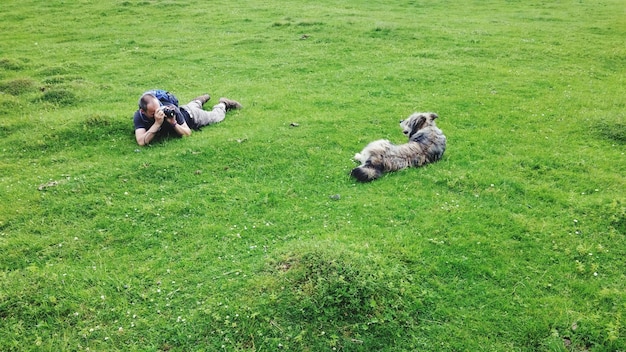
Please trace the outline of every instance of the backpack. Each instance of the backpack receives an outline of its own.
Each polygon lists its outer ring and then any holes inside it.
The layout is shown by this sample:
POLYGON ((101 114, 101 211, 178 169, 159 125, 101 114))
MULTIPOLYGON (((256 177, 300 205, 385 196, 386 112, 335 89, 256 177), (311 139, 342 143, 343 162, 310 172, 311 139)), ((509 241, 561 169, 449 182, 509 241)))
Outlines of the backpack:
POLYGON ((154 96, 160 101, 162 105, 175 105, 177 108, 179 103, 175 95, 174 95, 168 91, 158 89, 154 89, 146 92, 143 94, 150 94, 154 96))

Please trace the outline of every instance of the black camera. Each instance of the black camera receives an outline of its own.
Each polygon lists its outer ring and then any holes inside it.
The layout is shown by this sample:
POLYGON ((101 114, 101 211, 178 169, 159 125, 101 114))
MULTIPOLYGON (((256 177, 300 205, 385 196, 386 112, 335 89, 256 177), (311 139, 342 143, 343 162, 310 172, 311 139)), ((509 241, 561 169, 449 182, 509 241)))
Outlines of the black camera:
POLYGON ((171 118, 175 117, 175 111, 174 109, 164 108, 163 111, 166 118, 171 118))

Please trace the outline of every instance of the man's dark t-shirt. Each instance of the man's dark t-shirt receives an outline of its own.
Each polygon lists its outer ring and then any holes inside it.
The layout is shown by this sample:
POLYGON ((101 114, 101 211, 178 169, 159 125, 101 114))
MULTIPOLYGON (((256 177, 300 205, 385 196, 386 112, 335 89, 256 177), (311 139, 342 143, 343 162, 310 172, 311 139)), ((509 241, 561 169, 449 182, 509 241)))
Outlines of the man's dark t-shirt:
MULTIPOLYGON (((135 130, 142 128, 148 130, 155 123, 154 119, 150 119, 143 114, 141 110, 137 110, 135 113, 133 118, 135 130)), ((157 133, 157 135, 161 136, 168 135, 178 135, 174 130, 174 128, 166 119, 157 133)), ((186 120, 182 112, 176 107, 175 112, 176 120, 177 124, 181 124, 186 121, 186 120)))

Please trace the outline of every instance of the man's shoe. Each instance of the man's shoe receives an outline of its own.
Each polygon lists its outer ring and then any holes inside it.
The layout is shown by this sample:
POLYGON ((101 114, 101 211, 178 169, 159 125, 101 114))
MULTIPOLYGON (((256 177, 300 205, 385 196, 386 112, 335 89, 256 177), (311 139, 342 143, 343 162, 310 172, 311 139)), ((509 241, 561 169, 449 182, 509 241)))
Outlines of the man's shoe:
POLYGON ((210 95, 208 94, 204 94, 204 95, 197 97, 193 100, 197 100, 198 101, 203 105, 208 101, 210 100, 210 95))
POLYGON ((239 103, 239 102, 222 97, 223 98, 220 98, 219 102, 225 104, 226 108, 226 112, 227 111, 235 109, 240 109, 244 107, 239 103))

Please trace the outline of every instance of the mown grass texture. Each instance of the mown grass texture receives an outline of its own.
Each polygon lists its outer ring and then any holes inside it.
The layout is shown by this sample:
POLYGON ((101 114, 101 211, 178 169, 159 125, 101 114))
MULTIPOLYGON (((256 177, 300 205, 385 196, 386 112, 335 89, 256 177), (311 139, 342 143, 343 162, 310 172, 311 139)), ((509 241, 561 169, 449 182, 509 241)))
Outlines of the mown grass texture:
POLYGON ((282 2, 271 5, 263 2, 85 1, 8 1, 0 15, 3 39, 0 45, 0 198, 0 350, 213 350, 474 351, 625 351, 625 244, 624 81, 626 25, 620 0, 595 2, 501 1, 282 2), (165 140, 143 149, 134 144, 131 119, 139 93, 151 88, 168 88, 184 101, 204 92, 236 99, 246 108, 184 139, 165 140), (449 148, 438 164, 391 174, 371 184, 357 184, 347 175, 355 164, 349 159, 371 140, 382 138, 404 142, 397 122, 414 111, 436 111, 449 148))

